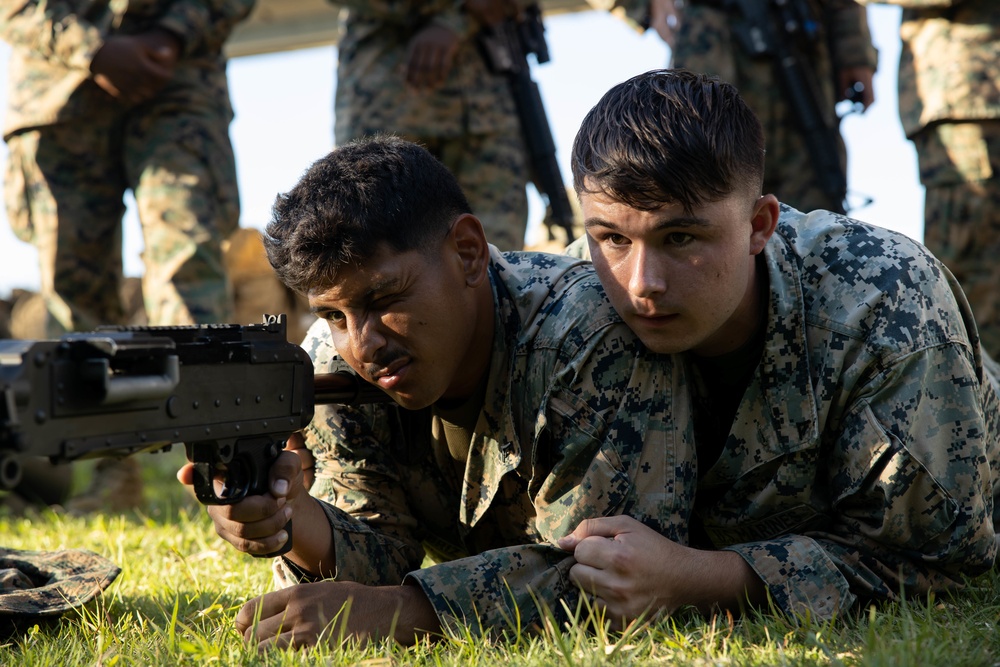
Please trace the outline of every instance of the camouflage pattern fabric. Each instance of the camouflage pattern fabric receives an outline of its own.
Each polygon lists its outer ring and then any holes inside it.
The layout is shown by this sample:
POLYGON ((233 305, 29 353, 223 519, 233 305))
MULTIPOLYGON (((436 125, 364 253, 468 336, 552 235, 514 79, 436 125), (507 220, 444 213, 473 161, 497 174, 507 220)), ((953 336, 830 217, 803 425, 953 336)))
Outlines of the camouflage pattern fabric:
MULTIPOLYGON (((961 587, 963 575, 976 575, 991 567, 995 558, 993 481, 1000 472, 1000 405, 996 364, 981 353, 975 321, 960 287, 944 266, 921 245, 903 235, 820 210, 807 215, 783 205, 778 229, 764 249, 769 285, 769 309, 763 356, 741 403, 720 458, 710 468, 698 467, 699 503, 692 512, 711 543, 701 546, 738 552, 764 581, 779 609, 825 619, 844 614, 858 602, 898 599, 901 589, 908 595, 961 587)), ((674 421, 693 422, 693 373, 681 356, 676 357, 674 380, 661 389, 674 421)), ((577 242, 571 252, 587 256, 587 244, 577 242)))
MULTIPOLYGON (((321 406, 306 433, 306 443, 317 458, 317 478, 310 492, 323 501, 336 547, 336 579, 386 586, 410 580, 422 586, 443 624, 462 623, 477 633, 502 630, 515 617, 526 627, 540 618, 534 597, 560 615, 562 601, 574 608, 578 591, 567 575, 575 560, 552 544, 585 518, 626 513, 677 541, 686 542, 689 505, 684 499, 693 477, 693 453, 682 448, 691 441, 684 422, 669 423, 670 358, 652 359, 613 310, 589 263, 538 253, 499 253, 493 248, 490 274, 496 311, 491 370, 467 458, 455 461, 446 443, 431 436, 435 410, 406 411, 393 404, 350 407, 321 406), (425 553, 443 562, 420 570, 425 553)), ((312 327, 303 345, 321 370, 334 355, 326 321, 312 327)), ((311 580, 287 561, 276 560, 278 585, 311 580)))
POLYGON ((112 583, 121 571, 119 567, 101 556, 87 550, 65 550, 52 552, 28 551, 0 548, 0 622, 23 617, 41 617, 57 615, 86 603, 98 595, 112 583))
POLYGON ((979 122, 950 122, 936 123, 912 137, 918 156, 921 180, 925 188, 925 213, 924 244, 950 268, 962 286, 972 306, 985 350, 993 357, 1000 357, 1000 268, 996 259, 1000 251, 1000 120, 986 120, 979 122))
MULTIPOLYGON (((774 70, 772 58, 751 58, 743 51, 734 34, 735 15, 719 8, 722 0, 689 0, 678 12, 680 17, 673 54, 673 66, 715 76, 734 85, 762 122, 767 146, 767 165, 763 190, 802 210, 829 209, 840 203, 831 201, 818 183, 809 150, 774 70)), ((872 45, 864 8, 852 0, 809 0, 813 16, 818 19, 818 31, 811 51, 807 52, 808 64, 814 72, 813 85, 820 95, 827 122, 836 127, 834 73, 840 68, 862 66, 876 67, 877 55, 872 45)), ((618 0, 615 4, 625 10, 630 18, 641 22, 648 13, 649 0, 618 0)), ((842 165, 846 166, 846 149, 838 134, 842 165)))
POLYGON ((477 217, 482 221, 488 240, 502 250, 522 249, 527 222, 528 159, 507 77, 490 72, 475 43, 476 26, 456 0, 410 1, 402 2, 335 2, 345 6, 339 49, 335 111, 335 137, 338 144, 369 134, 388 133, 422 144, 455 174, 477 217), (405 80, 409 41, 422 29, 432 24, 447 27, 463 38, 447 81, 433 91, 418 91, 408 87, 405 80))
MULTIPOLYGON (((827 209, 837 206, 820 187, 807 145, 775 72, 773 58, 752 59, 743 52, 732 34, 732 17, 726 13, 695 0, 684 7, 673 54, 674 66, 714 75, 735 85, 763 125, 767 148, 767 162, 763 191, 773 193, 782 200, 802 210, 827 209)), ((874 69, 877 64, 864 9, 851 0, 811 1, 819 29, 811 50, 805 54, 814 76, 812 81, 829 125, 837 126, 835 106, 839 91, 834 90, 834 72, 841 67, 868 65, 874 69)), ((846 169, 846 149, 838 133, 838 143, 842 168, 846 169)))
POLYGON ((52 335, 123 321, 120 301, 122 196, 127 188, 134 191, 145 242, 143 290, 149 324, 164 325, 228 321, 231 316, 231 298, 222 262, 221 241, 238 226, 239 206, 234 157, 227 131, 232 115, 221 48, 233 25, 249 13, 254 0, 104 2, 82 1, 26 2, 0 13, 0 35, 13 46, 9 77, 9 102, 3 131, 10 155, 6 169, 4 193, 8 216, 16 235, 39 248, 42 291, 51 314, 52 335), (90 61, 109 35, 138 33, 158 28, 171 31, 184 43, 172 80, 152 99, 133 107, 106 94, 89 76, 90 61))
POLYGON ((953 271, 968 296, 976 316, 985 348, 992 356, 1000 356, 1000 303, 997 295, 1000 279, 995 260, 1000 250, 1000 60, 1000 4, 992 0, 893 0, 890 4, 903 6, 901 29, 902 49, 899 67, 899 108, 901 124, 917 150, 921 184, 926 188, 924 242, 953 271))

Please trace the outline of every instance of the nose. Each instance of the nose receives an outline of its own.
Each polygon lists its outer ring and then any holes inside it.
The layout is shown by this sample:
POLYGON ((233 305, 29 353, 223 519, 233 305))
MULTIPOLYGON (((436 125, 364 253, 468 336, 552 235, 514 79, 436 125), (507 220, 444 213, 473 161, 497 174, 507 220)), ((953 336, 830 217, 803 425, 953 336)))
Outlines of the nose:
POLYGON ((630 294, 639 298, 648 298, 665 291, 666 283, 662 269, 656 259, 655 254, 640 245, 636 244, 630 261, 628 287, 630 294))
POLYGON ((387 340, 382 330, 381 323, 378 317, 367 314, 355 319, 348 318, 348 336, 355 359, 366 364, 374 363, 377 359, 380 350, 386 346, 387 340))

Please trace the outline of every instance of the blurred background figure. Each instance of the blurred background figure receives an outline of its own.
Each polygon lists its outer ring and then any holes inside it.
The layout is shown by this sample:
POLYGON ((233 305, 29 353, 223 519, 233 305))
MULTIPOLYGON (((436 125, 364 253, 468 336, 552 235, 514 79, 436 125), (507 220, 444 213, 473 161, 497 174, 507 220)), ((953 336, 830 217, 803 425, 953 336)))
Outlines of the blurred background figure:
MULTIPOLYGON (((228 131, 232 116, 222 47, 235 24, 249 15, 255 0, 96 2, 88 0, 30 1, 5 4, 0 13, 0 36, 12 46, 8 80, 8 100, 3 133, 9 151, 3 186, 7 215, 16 236, 38 248, 40 266, 40 293, 47 310, 43 331, 27 332, 32 337, 56 337, 68 331, 90 330, 100 325, 127 323, 122 297, 122 219, 126 189, 135 197, 145 245, 141 294, 149 325, 172 325, 228 321, 232 316, 231 294, 222 259, 222 241, 239 225, 239 200, 234 157, 228 131)), ((96 469, 92 486, 76 506, 82 511, 106 504, 116 510, 137 504, 142 492, 137 459, 103 462, 96 469)))
POLYGON ((673 66, 715 76, 734 85, 763 123, 768 149, 764 191, 776 194, 781 201, 804 211, 821 209, 844 212, 847 208, 846 150, 840 133, 836 104, 847 99, 859 111, 874 103, 872 80, 878 57, 871 41, 865 9, 853 0, 788 0, 782 3, 764 0, 618 0, 613 4, 642 27, 655 29, 671 48, 673 66))
POLYGON ((515 15, 529 3, 510 0, 434 0, 393 3, 331 0, 342 7, 335 101, 335 141, 340 146, 358 137, 387 132, 423 145, 456 175, 476 215, 482 220, 488 240, 502 250, 520 250, 524 244, 528 210, 526 187, 529 171, 528 160, 514 103, 505 75, 491 72, 477 47, 476 32, 515 15))
POLYGON ((1000 354, 1000 209, 1000 4, 995 0, 885 0, 881 3, 903 7, 900 31, 902 42, 898 79, 900 119, 905 132, 917 151, 920 181, 926 187, 924 244, 952 270, 964 289, 975 314, 984 349, 996 359, 1000 354))

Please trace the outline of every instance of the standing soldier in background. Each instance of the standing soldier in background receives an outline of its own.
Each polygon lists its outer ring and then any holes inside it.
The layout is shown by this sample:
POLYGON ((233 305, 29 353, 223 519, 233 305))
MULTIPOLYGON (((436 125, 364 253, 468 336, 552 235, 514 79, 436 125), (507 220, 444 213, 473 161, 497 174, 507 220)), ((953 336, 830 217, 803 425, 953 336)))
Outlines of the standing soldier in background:
POLYGON ((984 348, 995 358, 1000 354, 1000 269, 996 258, 1000 252, 1000 4, 995 0, 885 0, 885 4, 903 6, 901 29, 902 47, 899 69, 899 113, 904 132, 913 143, 917 152, 921 184, 926 188, 924 244, 954 272, 973 307, 984 348))
MULTIPOLYGON (((748 53, 745 44, 760 36, 748 35, 750 22, 767 22, 766 13, 775 11, 775 0, 685 0, 616 0, 615 4, 640 26, 654 28, 671 48, 673 66, 715 76, 734 85, 763 123, 768 149, 764 191, 776 194, 782 201, 804 211, 819 209, 843 211, 846 206, 841 193, 831 194, 823 185, 824 179, 842 180, 841 190, 846 189, 846 150, 840 133, 835 104, 850 97, 866 109, 874 102, 872 79, 878 56, 871 42, 865 9, 853 0, 790 0, 783 5, 785 11, 798 18, 796 44, 781 44, 798 49, 804 76, 798 94, 792 95, 776 69, 775 54, 748 53), (813 103, 815 117, 812 124, 821 124, 828 135, 820 141, 827 147, 823 159, 818 159, 802 126, 803 114, 796 110, 793 97, 813 103)), ((771 40, 787 39, 779 27, 783 22, 770 21, 771 40)))
POLYGON ((5 201, 9 220, 18 237, 38 247, 42 290, 50 315, 49 335, 123 322, 124 314, 119 294, 122 277, 121 221, 125 210, 123 195, 128 188, 134 192, 144 238, 143 300, 150 325, 226 322, 231 315, 229 289, 222 263, 221 241, 238 226, 239 210, 235 162, 227 128, 232 119, 222 47, 233 26, 248 15, 255 0, 147 0, 140 2, 79 0, 8 2, 0 15, 0 36, 13 47, 8 83, 9 102, 3 131, 10 153, 5 175, 5 201))
MULTIPOLYGON (((151 325, 176 325, 228 321, 232 315, 230 291, 222 260, 222 241, 238 227, 239 205, 234 157, 228 131, 232 117, 222 48, 234 25, 250 13, 255 0, 50 0, 7 1, 0 13, 0 36, 13 47, 8 82, 9 103, 3 130, 10 154, 3 179, 6 210, 15 235, 39 249, 41 293, 48 309, 48 336, 126 322, 121 298, 123 194, 132 189, 144 237, 143 301, 151 325)), ((74 501, 77 510, 126 509, 139 503, 142 487, 137 461, 108 459, 97 466, 90 491, 74 501)), ((57 489, 28 488, 36 500, 47 502, 67 491, 57 479, 64 471, 39 471, 37 482, 61 487, 57 489)))
POLYGON ((385 132, 422 144, 456 175, 474 211, 483 224, 488 240, 502 250, 522 249, 527 222, 528 159, 507 77, 491 72, 477 48, 475 36, 483 26, 493 25, 517 13, 528 2, 508 0, 436 0, 399 2, 331 0, 343 8, 335 106, 335 139, 340 146, 354 139, 385 132))

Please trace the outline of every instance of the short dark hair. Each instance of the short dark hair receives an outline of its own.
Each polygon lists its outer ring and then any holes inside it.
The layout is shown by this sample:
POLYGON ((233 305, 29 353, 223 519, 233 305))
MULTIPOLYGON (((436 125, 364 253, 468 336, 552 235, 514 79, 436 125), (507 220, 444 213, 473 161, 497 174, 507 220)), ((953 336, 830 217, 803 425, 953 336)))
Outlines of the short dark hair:
POLYGON ((337 148, 313 164, 289 192, 278 195, 272 210, 272 217, 264 232, 264 244, 270 263, 283 283, 300 294, 334 285, 338 270, 345 266, 360 266, 374 255, 383 242, 398 253, 420 248, 433 240, 444 239, 454 219, 472 210, 457 181, 444 165, 421 146, 390 135, 376 135, 356 140, 337 148))
POLYGON ((572 171, 577 194, 599 192, 633 208, 650 211, 668 204, 681 204, 687 212, 703 204, 715 202, 745 188, 749 194, 761 194, 764 169, 764 138, 760 121, 739 95, 735 87, 711 77, 680 69, 663 69, 646 72, 617 85, 608 91, 586 116, 574 141, 572 152, 572 171))

